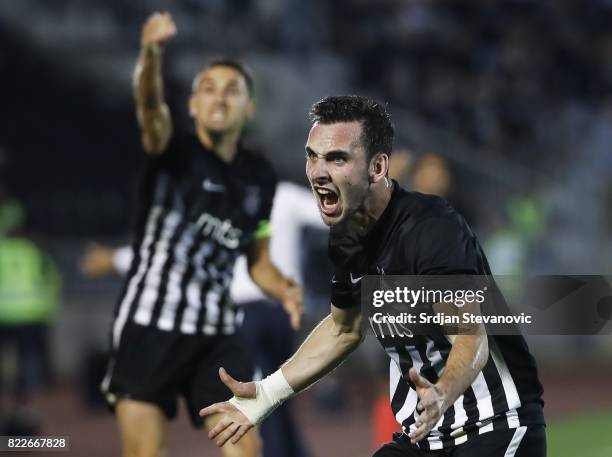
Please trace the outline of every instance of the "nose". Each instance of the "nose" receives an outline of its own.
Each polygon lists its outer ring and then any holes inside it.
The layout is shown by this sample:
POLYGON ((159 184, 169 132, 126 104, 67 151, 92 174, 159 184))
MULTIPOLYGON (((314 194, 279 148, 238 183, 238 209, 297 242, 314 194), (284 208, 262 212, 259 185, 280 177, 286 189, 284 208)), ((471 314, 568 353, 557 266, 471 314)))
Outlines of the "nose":
POLYGON ((323 185, 331 181, 326 165, 326 161, 321 159, 307 159, 306 169, 307 175, 311 184, 323 185))
POLYGON ((222 105, 224 105, 226 101, 226 97, 223 91, 215 91, 212 97, 212 102, 216 105, 224 106, 222 105))

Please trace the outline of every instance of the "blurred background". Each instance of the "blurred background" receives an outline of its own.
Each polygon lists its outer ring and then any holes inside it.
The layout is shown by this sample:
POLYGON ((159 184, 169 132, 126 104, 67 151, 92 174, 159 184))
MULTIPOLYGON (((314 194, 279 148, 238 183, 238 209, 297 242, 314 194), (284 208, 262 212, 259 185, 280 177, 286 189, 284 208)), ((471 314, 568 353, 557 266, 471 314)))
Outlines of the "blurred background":
MULTIPOLYGON (((177 23, 178 35, 167 47, 164 64, 166 95, 175 118, 189 126, 187 102, 191 81, 207 58, 223 54, 241 58, 255 70, 258 113, 248 133, 275 165, 279 178, 305 186, 303 147, 309 126, 307 113, 312 103, 328 94, 360 93, 388 103, 397 130, 393 174, 408 188, 444 196, 463 213, 479 236, 496 274, 612 274, 612 1, 608 0, 309 0, 176 0, 172 2, 129 0, 0 1, 0 290, 1 422, 5 435, 19 431, 71 437, 73 455, 118 455, 120 447, 114 420, 104 407, 98 386, 104 372, 108 331, 121 277, 87 278, 82 269, 83 256, 94 242, 115 246, 128 244, 135 186, 143 156, 133 107, 131 77, 139 49, 141 24, 154 10, 169 10, 177 23), (21 288, 21 301, 15 299, 15 283, 21 288)), ((550 456, 612 456, 612 340, 609 336, 587 337, 528 337, 540 367, 545 394, 550 456)), ((375 445, 381 393, 386 394, 386 356, 372 339, 328 380, 322 382, 296 400, 297 418, 311 456, 368 456, 375 445)), ((297 341, 328 311, 329 293, 325 231, 307 227, 302 234, 300 262, 304 265, 307 322, 297 341)), ((204 433, 192 430, 184 415, 170 427, 170 455, 214 455, 204 433)))

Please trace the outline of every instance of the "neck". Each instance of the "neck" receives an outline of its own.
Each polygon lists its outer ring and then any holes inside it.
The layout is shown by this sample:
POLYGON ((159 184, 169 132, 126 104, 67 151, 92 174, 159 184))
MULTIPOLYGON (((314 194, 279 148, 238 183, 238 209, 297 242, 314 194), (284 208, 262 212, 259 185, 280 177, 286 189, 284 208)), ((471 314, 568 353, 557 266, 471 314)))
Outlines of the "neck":
POLYGON ((220 133, 211 132, 200 125, 196 125, 196 134, 201 143, 208 149, 212 151, 223 161, 227 163, 232 162, 236 155, 238 150, 237 146, 241 131, 239 130, 220 133))
POLYGON ((379 182, 371 184, 364 205, 363 209, 355 213, 353 220, 357 225, 360 235, 365 236, 381 216, 389 204, 392 195, 394 183, 390 180, 388 181, 390 185, 386 186, 386 179, 379 182))

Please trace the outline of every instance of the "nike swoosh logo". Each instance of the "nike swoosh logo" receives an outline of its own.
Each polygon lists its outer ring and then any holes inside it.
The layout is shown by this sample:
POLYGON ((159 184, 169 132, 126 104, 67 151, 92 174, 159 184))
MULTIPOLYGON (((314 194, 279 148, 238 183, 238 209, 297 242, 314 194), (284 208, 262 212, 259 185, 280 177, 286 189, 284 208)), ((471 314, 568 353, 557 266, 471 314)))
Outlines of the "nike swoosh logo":
POLYGON ((205 179, 202 183, 202 187, 205 191, 214 192, 224 192, 225 190, 225 186, 221 184, 214 183, 209 179, 205 179))
POLYGON ((356 284, 362 279, 363 275, 357 278, 353 278, 352 273, 350 273, 350 279, 352 284, 356 284))

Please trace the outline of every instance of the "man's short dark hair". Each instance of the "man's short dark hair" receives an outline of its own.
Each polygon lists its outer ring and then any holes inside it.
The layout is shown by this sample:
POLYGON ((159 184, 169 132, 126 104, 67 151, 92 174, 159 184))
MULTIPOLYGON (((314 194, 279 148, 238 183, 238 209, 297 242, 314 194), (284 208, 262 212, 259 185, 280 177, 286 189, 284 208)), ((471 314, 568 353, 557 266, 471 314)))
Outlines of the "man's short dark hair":
POLYGON ((196 92, 204 72, 213 67, 220 66, 232 68, 242 75, 245 81, 248 91, 250 97, 253 97, 254 87, 254 82, 252 70, 247 65, 240 61, 229 57, 217 57, 208 61, 200 72, 196 76, 193 81, 192 87, 192 91, 196 92))
POLYGON ((330 124, 341 122, 352 122, 357 121, 362 122, 362 141, 365 147, 368 160, 378 153, 384 153, 391 156, 394 134, 394 128, 389 114, 383 105, 364 96, 352 95, 343 95, 341 96, 328 96, 315 103, 310 112, 310 118, 313 123, 330 124))

